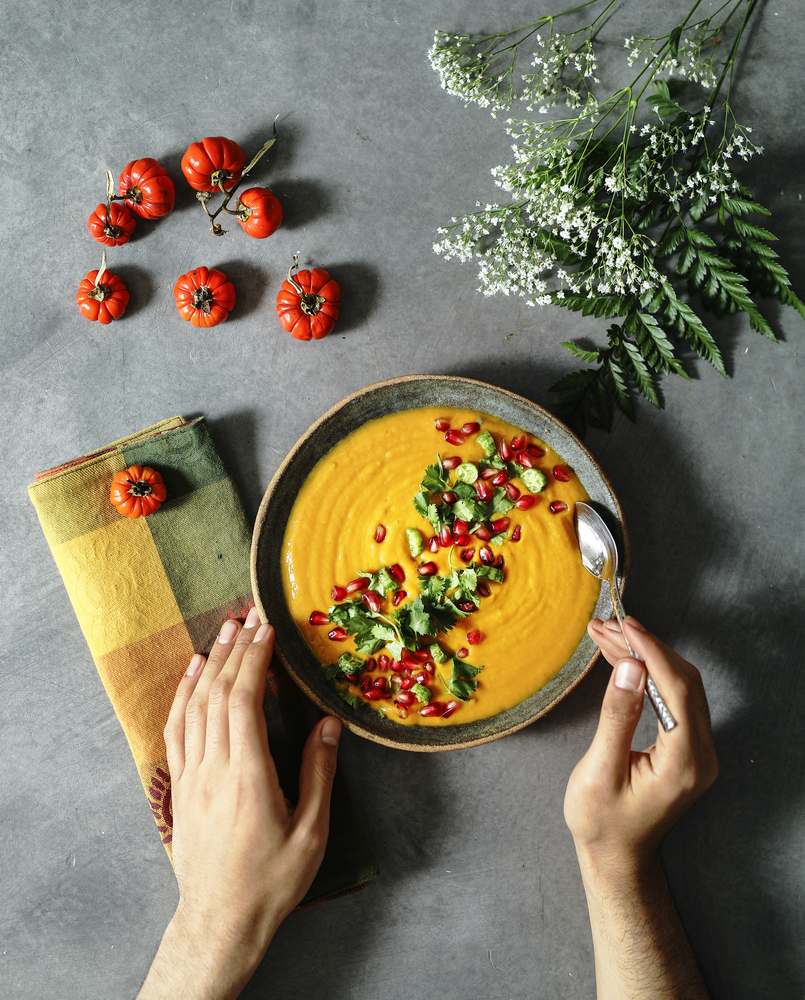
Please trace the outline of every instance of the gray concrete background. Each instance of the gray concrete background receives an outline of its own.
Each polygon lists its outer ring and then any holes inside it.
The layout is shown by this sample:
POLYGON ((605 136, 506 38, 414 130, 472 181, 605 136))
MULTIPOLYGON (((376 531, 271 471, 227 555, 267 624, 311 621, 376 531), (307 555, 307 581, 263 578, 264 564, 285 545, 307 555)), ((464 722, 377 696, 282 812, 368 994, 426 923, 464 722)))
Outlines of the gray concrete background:
MULTIPOLYGON (((524 23, 547 4, 462 2, 207 0, 161 4, 2 2, 2 371, 2 667, 0 677, 0 995, 26 998, 134 996, 177 901, 176 886, 124 739, 93 665, 24 487, 38 471, 177 413, 205 414, 252 517, 267 482, 293 442, 327 407, 365 384, 403 373, 439 372, 479 377, 546 403, 548 386, 573 363, 558 341, 603 333, 604 323, 477 293, 474 269, 440 261, 430 250, 437 226, 495 193, 488 169, 505 160, 509 144, 499 123, 443 93, 425 57, 436 28, 475 30, 524 23), (177 210, 160 222, 139 224, 135 240, 109 255, 133 296, 125 320, 106 328, 82 320, 73 302, 79 279, 100 261, 85 220, 104 194, 104 171, 145 155, 159 158, 177 182, 177 210), (255 151, 280 114, 280 140, 253 177, 281 197, 286 222, 270 241, 252 241, 236 228, 220 241, 210 235, 178 168, 189 142, 223 133, 255 151), (297 343, 279 329, 272 308, 277 289, 295 250, 341 280, 343 314, 335 333, 322 343, 297 343), (177 276, 200 263, 223 268, 236 283, 239 303, 229 323, 206 333, 180 321, 170 292, 177 276)), ((722 771, 717 783, 668 836, 662 854, 670 885, 714 998, 798 998, 804 995, 802 724, 803 421, 800 317, 769 304, 783 342, 777 346, 752 333, 741 315, 714 323, 732 378, 726 382, 702 362, 690 365, 693 381, 666 380, 664 413, 641 403, 636 425, 618 417, 611 435, 592 433, 587 441, 611 479, 627 514, 634 554, 626 607, 701 667, 708 690, 722 771)), ((345 735, 340 761, 372 834, 384 874, 365 890, 287 920, 244 996, 483 999, 594 997, 592 951, 581 882, 561 812, 566 779, 593 734, 608 670, 600 666, 547 718, 505 740, 456 754, 406 755, 345 735)), ((794 0, 766 1, 756 16, 740 67, 735 108, 767 152, 740 173, 773 215, 769 222, 797 292, 803 297, 802 6, 794 0)), ((624 35, 670 27, 686 3, 627 2, 615 12, 600 50, 605 81, 621 63, 624 35)), ((637 740, 649 743, 654 720, 645 713, 637 740)))

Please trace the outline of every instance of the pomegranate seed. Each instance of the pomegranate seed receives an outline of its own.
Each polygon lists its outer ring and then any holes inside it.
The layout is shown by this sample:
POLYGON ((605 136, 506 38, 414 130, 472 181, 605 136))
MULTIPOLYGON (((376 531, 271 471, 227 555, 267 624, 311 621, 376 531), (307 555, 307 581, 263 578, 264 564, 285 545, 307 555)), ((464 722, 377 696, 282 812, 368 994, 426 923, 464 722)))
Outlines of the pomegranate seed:
POLYGON ((454 540, 455 545, 461 547, 466 547, 471 541, 470 535, 460 535, 462 536, 455 537, 454 540))
POLYGON ((400 583, 404 582, 406 578, 405 572, 404 571, 400 564, 394 564, 388 568, 388 571, 392 577, 400 583))
POLYGON ((420 576, 426 577, 434 575, 437 573, 437 567, 435 563, 431 562, 427 562, 417 566, 417 574, 420 576))
POLYGON ((429 678, 427 674, 423 671, 416 675, 415 682, 421 685, 426 685, 429 678))
POLYGON ((365 577, 360 577, 348 583, 346 587, 347 594, 359 591, 364 590, 368 587, 369 581, 365 577))
POLYGON ((454 522, 453 527, 453 536, 462 536, 468 534, 468 524, 466 521, 457 518, 454 522))
POLYGON ((366 590, 361 595, 361 602, 367 606, 373 613, 378 613, 380 610, 380 597, 374 590, 366 590))
POLYGON ((525 495, 515 501, 515 508, 519 510, 528 510, 535 506, 538 501, 536 497, 532 495, 525 495))
POLYGON ((510 461, 513 456, 513 452, 505 439, 501 439, 498 448, 498 453, 503 461, 510 461))
POLYGON ((371 678, 367 676, 364 676, 360 683, 360 689, 363 694, 370 688, 371 682, 371 678))
POLYGON ((386 678, 383 676, 376 678, 372 684, 373 688, 383 691, 386 689, 386 678))
POLYGON ((479 479, 475 484, 476 493, 481 500, 486 501, 492 498, 493 493, 493 489, 486 481, 479 479))
POLYGON ((452 491, 446 491, 442 496, 443 502, 451 506, 456 503, 458 498, 456 494, 452 491))
POLYGON ((344 676, 346 680, 350 683, 355 684, 359 684, 358 677, 355 675, 345 674, 344 676))
POLYGON ((367 673, 371 673, 375 670, 377 666, 377 662, 374 657, 370 657, 364 664, 364 669, 367 673))
POLYGON ((405 677, 400 681, 400 686, 402 691, 408 691, 413 686, 414 682, 413 677, 405 677))
POLYGON ((501 517, 492 522, 491 527, 494 534, 498 534, 504 531, 509 527, 510 521, 509 517, 501 517))
POLYGON ((419 714, 424 717, 441 717, 443 709, 441 702, 431 702, 419 710, 419 714))
POLYGON ((347 596, 347 591, 344 587, 336 585, 332 587, 331 595, 332 599, 337 602, 343 601, 347 596))
POLYGON ((424 669, 429 675, 433 675, 435 672, 435 668, 434 664, 429 662, 424 665, 424 669))
POLYGON ((422 663, 426 663, 430 660, 431 656, 429 649, 425 648, 420 648, 414 652, 414 656, 418 662, 422 663))
POLYGON ((544 450, 533 444, 529 444, 526 449, 529 454, 534 457, 538 458, 543 457, 545 453, 544 450))
POLYGON ((392 672, 396 674, 400 674, 403 672, 402 668, 402 664, 397 660, 393 660, 391 663, 391 668, 392 672))
POLYGON ((443 464, 444 468, 448 470, 452 470, 456 468, 461 464, 462 460, 460 456, 449 456, 443 459, 443 464))
POLYGON ((494 564, 496 568, 501 569, 505 566, 505 560, 503 556, 499 555, 496 560, 494 564))
POLYGON ((397 707, 398 713, 398 717, 401 719, 406 719, 408 716, 408 710, 404 707, 395 702, 395 707, 397 707))
POLYGON ((328 634, 328 638, 335 641, 343 641, 348 638, 347 634, 345 630, 339 626, 332 629, 328 634))
POLYGON ((439 542, 438 536, 434 536, 428 540, 427 545, 428 550, 434 553, 438 552, 440 547, 439 542))
POLYGON ((405 678, 410 679, 413 677, 413 669, 409 664, 403 668, 401 667, 403 671, 405 678))
POLYGON ((375 533, 374 540, 379 543, 385 539, 387 531, 384 525, 377 525, 375 533))
POLYGON ((401 589, 396 591, 393 596, 393 606, 397 606, 408 596, 406 591, 401 589))
POLYGON ((364 699, 370 701, 379 700, 385 697, 385 693, 376 688, 371 688, 366 691, 363 694, 364 699))
POLYGON ((521 537, 522 526, 518 524, 512 531, 510 538, 510 541, 515 542, 519 541, 521 537))
POLYGON ((456 606, 462 611, 466 613, 470 614, 476 610, 476 607, 473 601, 468 599, 463 599, 456 602, 456 606))
POLYGON ((557 481, 564 482, 569 482, 572 478, 565 468, 560 465, 555 465, 552 471, 554 477, 557 481))
POLYGON ((476 433, 480 430, 480 424, 476 422, 467 422, 461 427, 461 432, 466 435, 472 435, 476 433))
POLYGON ((491 547, 484 545, 479 550, 479 557, 481 562, 486 565, 492 565, 495 561, 495 557, 491 547))
POLYGON ((320 626, 328 623, 329 619, 327 613, 316 610, 309 615, 309 623, 312 625, 320 626))
POLYGON ((443 432, 448 430, 450 426, 449 421, 444 418, 437 418, 434 423, 435 428, 439 431, 443 432))
POLYGON ((404 647, 401 654, 401 661, 406 664, 414 663, 418 664, 418 661, 414 653, 410 650, 404 647))
POLYGON ((512 482, 508 482, 505 484, 505 489, 508 496, 512 501, 516 501, 520 495, 520 491, 512 482))
POLYGON ((475 536, 484 541, 488 541, 491 537, 491 533, 485 525, 481 525, 473 532, 475 536))
POLYGON ((381 654, 378 658, 378 666, 381 671, 385 671, 389 668, 391 661, 389 657, 385 654, 381 654))
POLYGON ((479 581, 477 586, 476 591, 480 596, 485 598, 491 596, 491 590, 488 584, 483 581, 479 581))
POLYGON ((408 690, 399 692, 396 700, 406 706, 411 706, 415 701, 415 695, 408 690))
POLYGON ((533 468, 535 464, 534 458, 526 451, 520 451, 517 455, 516 461, 525 468, 533 468))
POLYGON ((461 432, 454 430, 448 430, 444 436, 445 441, 453 445, 459 446, 465 444, 465 439, 461 432))
POLYGON ((401 674, 393 673, 390 678, 391 683, 394 684, 399 685, 401 681, 401 674))
POLYGON ((452 533, 449 526, 445 525, 440 531, 439 536, 439 542, 442 548, 450 547, 453 544, 452 533))
POLYGON ((453 700, 445 703, 442 713, 442 718, 446 718, 453 714, 460 706, 460 702, 453 700))
POLYGON ((504 471, 500 471, 491 481, 492 485, 496 487, 504 485, 509 480, 508 474, 504 471))
POLYGON ((561 501, 553 501, 550 505, 550 509, 551 513, 555 514, 564 511, 568 509, 568 505, 561 501))
POLYGON ((512 438, 511 443, 511 449, 515 452, 519 451, 524 448, 526 443, 526 439, 524 435, 517 435, 512 438))
POLYGON ((490 480, 497 476, 499 470, 493 467, 489 467, 481 471, 480 477, 485 480, 490 480))
POLYGON ((466 562, 472 561, 475 551, 475 547, 469 547, 463 549, 460 554, 461 559, 466 562))
POLYGON ((466 658, 469 654, 469 649, 463 647, 456 651, 455 656, 460 659, 466 658))
POLYGON ((466 634, 467 641, 472 645, 478 644, 481 640, 481 632, 477 630, 473 630, 466 634))

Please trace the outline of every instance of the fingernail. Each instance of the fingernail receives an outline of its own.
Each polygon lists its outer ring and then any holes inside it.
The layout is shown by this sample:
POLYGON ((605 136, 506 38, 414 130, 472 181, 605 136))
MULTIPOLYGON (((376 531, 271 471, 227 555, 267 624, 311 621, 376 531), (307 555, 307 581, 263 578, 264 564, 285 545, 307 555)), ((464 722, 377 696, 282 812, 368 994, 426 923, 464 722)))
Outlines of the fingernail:
POLYGON ((188 666, 186 673, 188 677, 194 676, 200 669, 204 661, 204 657, 200 654, 195 654, 192 658, 188 666))
POLYGON ((323 743, 333 746, 338 746, 341 729, 341 722, 334 717, 328 717, 323 724, 321 732, 321 739, 323 743))
POLYGON ((262 624, 256 633, 254 637, 253 642, 260 642, 264 640, 267 636, 269 632, 270 626, 267 624, 262 624))
POLYGON ((238 633, 239 629, 239 623, 233 620, 229 620, 224 623, 219 633, 218 640, 219 644, 227 644, 233 641, 238 633))
POLYGON ((256 607, 252 607, 247 616, 244 625, 245 628, 252 628, 258 625, 260 621, 259 613, 256 607))
POLYGON ((638 692, 641 688, 643 680, 643 666, 635 660, 631 659, 623 659, 617 663, 615 677, 615 686, 621 689, 634 692, 638 692))
POLYGON ((635 619, 630 615, 625 618, 625 622, 637 630, 644 633, 648 631, 635 619))
POLYGON ((609 630, 617 633, 621 632, 621 628, 616 619, 613 618, 608 620, 604 623, 604 627, 609 630))
POLYGON ((588 625, 595 631, 601 631, 603 626, 601 620, 597 619, 592 619, 588 625))

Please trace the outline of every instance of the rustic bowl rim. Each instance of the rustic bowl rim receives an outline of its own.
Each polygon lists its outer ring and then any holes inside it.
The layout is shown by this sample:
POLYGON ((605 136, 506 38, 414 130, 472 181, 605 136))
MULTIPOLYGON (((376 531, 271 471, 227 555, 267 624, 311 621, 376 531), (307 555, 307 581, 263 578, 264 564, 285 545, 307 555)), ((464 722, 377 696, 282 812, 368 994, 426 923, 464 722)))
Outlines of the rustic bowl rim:
MULTIPOLYGON (((429 381, 469 385, 502 394, 518 404, 525 405, 563 434, 568 435, 595 469, 612 501, 621 534, 622 559, 618 574, 620 594, 624 592, 630 566, 630 545, 626 523, 620 503, 610 481, 590 451, 568 427, 542 406, 510 390, 469 377, 440 374, 408 374, 370 384, 351 393, 332 406, 303 433, 290 450, 276 471, 264 493, 256 518, 250 552, 250 569, 253 598, 263 623, 269 621, 262 597, 258 572, 258 555, 270 503, 286 471, 302 449, 320 428, 353 402, 371 393, 376 393, 394 386, 429 381)), ((545 715, 573 691, 590 671, 600 655, 600 649, 596 648, 574 678, 544 707, 527 718, 485 735, 449 743, 413 744, 371 731, 362 725, 359 712, 349 709, 345 702, 344 711, 335 712, 346 728, 365 738, 392 748, 418 752, 437 752, 468 748, 494 741, 526 727, 545 715)), ((279 642, 273 647, 288 674, 308 698, 324 713, 333 715, 333 707, 324 702, 287 659, 279 642)), ((415 727, 442 732, 448 727, 415 727)), ((498 717, 494 716, 487 720, 478 720, 490 723, 498 717)))

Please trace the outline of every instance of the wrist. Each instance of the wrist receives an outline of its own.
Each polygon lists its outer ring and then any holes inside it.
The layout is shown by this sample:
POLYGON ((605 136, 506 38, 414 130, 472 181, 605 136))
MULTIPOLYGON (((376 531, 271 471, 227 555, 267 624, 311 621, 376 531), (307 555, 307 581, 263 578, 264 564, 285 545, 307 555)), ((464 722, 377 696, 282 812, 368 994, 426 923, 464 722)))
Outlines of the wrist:
POLYGON ((239 922, 238 926, 229 926, 225 921, 197 913, 180 903, 165 932, 155 959, 138 1000, 228 1000, 238 996, 257 968, 264 955, 275 929, 256 920, 239 922))
POLYGON ((596 842, 586 842, 574 839, 574 844, 583 880, 588 891, 594 886, 600 891, 609 894, 632 894, 647 884, 660 864, 658 852, 652 849, 641 849, 633 846, 596 842))

